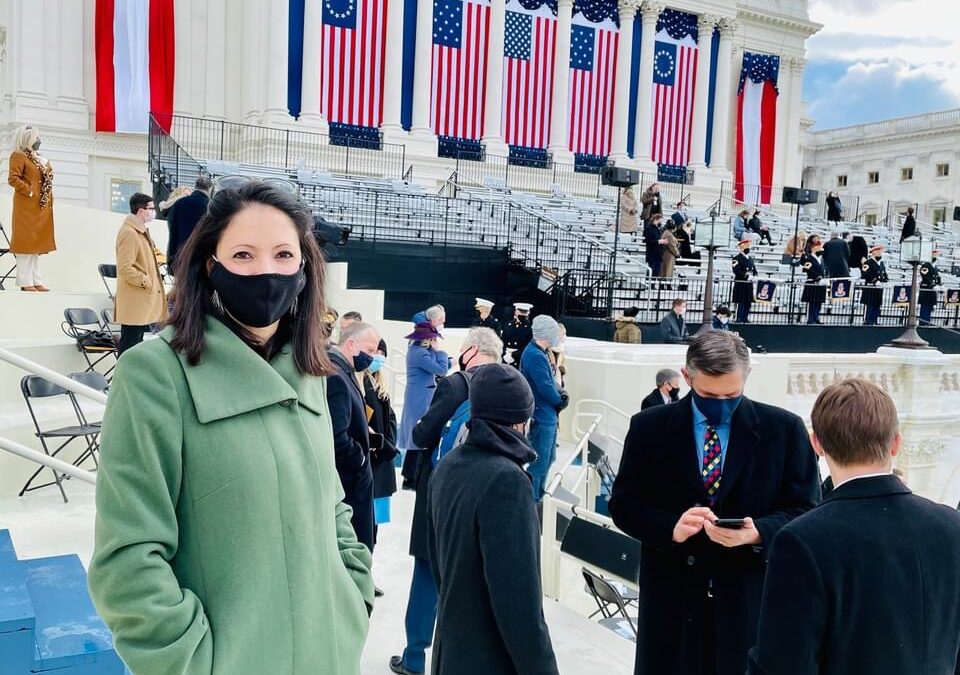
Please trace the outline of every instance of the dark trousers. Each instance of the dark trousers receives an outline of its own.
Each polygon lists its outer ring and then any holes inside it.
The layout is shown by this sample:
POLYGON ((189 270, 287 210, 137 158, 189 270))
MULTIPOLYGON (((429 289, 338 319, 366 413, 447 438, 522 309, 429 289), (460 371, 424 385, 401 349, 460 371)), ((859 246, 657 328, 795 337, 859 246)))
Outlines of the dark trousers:
POLYGON ((737 314, 736 321, 739 323, 744 323, 748 322, 748 317, 752 306, 752 302, 739 302, 737 305, 737 314))
POLYGON ((867 305, 864 325, 877 325, 881 309, 880 305, 867 305))
POLYGON ((142 342, 145 333, 149 326, 147 325, 121 325, 121 332, 118 350, 118 357, 124 353, 128 349, 142 342))
POLYGON ((405 626, 407 645, 403 653, 403 665, 410 671, 421 673, 425 671, 425 651, 432 643, 437 614, 438 592, 429 561, 415 556, 413 574, 405 619, 405 626))
POLYGON ((820 323, 819 319, 822 305, 822 303, 818 302, 808 302, 808 324, 816 324, 820 323))
POLYGON ((931 317, 934 305, 927 304, 929 305, 920 305, 919 310, 919 321, 920 325, 931 325, 931 317))
POLYGON ((759 243, 763 243, 765 239, 772 247, 774 244, 770 231, 768 230, 761 230, 759 243))

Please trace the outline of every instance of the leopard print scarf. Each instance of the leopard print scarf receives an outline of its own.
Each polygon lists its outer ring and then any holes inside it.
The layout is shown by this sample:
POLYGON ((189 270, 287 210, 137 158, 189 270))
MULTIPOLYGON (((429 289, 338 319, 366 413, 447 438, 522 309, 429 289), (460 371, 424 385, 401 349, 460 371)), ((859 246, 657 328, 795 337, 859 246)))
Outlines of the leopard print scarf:
POLYGON ((24 152, 37 168, 41 175, 40 196, 40 209, 48 208, 52 200, 52 191, 53 175, 52 166, 48 160, 45 164, 40 161, 38 154, 31 150, 24 152))

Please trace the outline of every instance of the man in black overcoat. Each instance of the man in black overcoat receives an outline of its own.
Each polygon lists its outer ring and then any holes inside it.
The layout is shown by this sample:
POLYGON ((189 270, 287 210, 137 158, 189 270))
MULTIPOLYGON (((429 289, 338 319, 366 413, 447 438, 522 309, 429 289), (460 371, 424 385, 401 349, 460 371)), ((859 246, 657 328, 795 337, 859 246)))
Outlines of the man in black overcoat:
POLYGON ((783 527, 773 542, 764 590, 758 640, 749 657, 751 675, 905 675, 960 673, 957 662, 960 645, 960 516, 955 509, 915 496, 892 472, 892 462, 901 445, 895 406, 887 394, 868 381, 852 379, 829 386, 820 394, 812 412, 813 446, 828 464, 835 487, 822 504, 783 527))
POLYGON ((818 468, 803 421, 790 412, 742 397, 749 366, 749 351, 742 339, 729 331, 710 331, 692 338, 683 374, 692 391, 677 403, 645 410, 632 418, 608 510, 618 528, 641 541, 640 601, 635 675, 744 675, 748 651, 755 640, 767 553, 775 534, 792 519, 816 505, 820 495, 818 468), (744 520, 741 529, 729 529, 713 524, 717 518, 744 520))
POLYGON ((171 208, 167 216, 168 232, 168 240, 166 256, 167 260, 167 271, 176 277, 176 259, 180 250, 189 238, 199 221, 207 213, 212 187, 212 181, 207 175, 201 175, 196 179, 194 190, 188 195, 177 200, 171 208))

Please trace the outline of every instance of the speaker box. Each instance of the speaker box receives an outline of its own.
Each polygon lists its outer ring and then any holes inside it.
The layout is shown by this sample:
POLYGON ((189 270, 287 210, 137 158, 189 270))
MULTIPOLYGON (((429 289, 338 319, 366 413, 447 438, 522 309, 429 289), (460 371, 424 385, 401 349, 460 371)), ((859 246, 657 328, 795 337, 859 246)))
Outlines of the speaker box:
POLYGON ((640 568, 640 542, 621 533, 608 529, 584 519, 574 517, 567 527, 561 543, 562 552, 586 563, 590 566, 627 580, 638 580, 640 568))
POLYGON ((612 165, 601 168, 601 184, 625 188, 638 184, 640 180, 639 170, 633 169, 612 165))
POLYGON ((818 191, 810 189, 793 187, 783 187, 782 202, 785 203, 802 205, 807 204, 816 203, 818 199, 818 191))
POLYGON ((958 221, 960 221, 960 206, 956 206, 954 207, 953 216, 953 220, 958 221))

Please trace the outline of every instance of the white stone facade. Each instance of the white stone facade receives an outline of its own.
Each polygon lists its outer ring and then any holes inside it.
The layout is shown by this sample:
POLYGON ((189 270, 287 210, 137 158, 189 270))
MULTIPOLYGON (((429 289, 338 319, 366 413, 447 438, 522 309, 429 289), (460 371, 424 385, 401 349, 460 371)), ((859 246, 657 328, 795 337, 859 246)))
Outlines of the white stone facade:
MULTIPOLYGON (((54 164, 56 197, 71 203, 109 209, 111 180, 133 181, 148 189, 146 138, 140 135, 95 133, 94 0, 6 0, 0 4, 0 155, 8 155, 12 130, 24 123, 38 124, 44 136, 44 151, 54 164)), ((304 62, 303 115, 295 122, 286 110, 288 0, 175 0, 176 50, 174 110, 177 114, 324 132, 327 125, 319 110, 318 82, 321 0, 307 0, 305 54, 316 56, 304 62)), ((801 89, 805 40, 820 28, 807 17, 806 0, 672 0, 669 7, 699 15, 702 35, 709 36, 716 25, 720 31, 711 162, 706 164, 707 100, 702 86, 694 104, 693 154, 690 165, 696 171, 697 187, 712 190, 730 179, 735 163, 736 93, 743 50, 781 55, 775 184, 796 184, 800 179, 801 89)), ((429 121, 429 99, 431 11, 422 12, 416 29, 423 47, 416 50, 412 131, 400 128, 400 78, 403 0, 389 0, 384 121, 385 141, 407 145, 406 156, 419 175, 441 174, 429 121)), ((621 136, 613 141, 612 156, 647 172, 656 173, 648 153, 650 120, 649 105, 638 105, 636 158, 624 158, 629 87, 617 87, 613 124, 621 136)), ((656 18, 667 5, 653 0, 619 0, 621 23, 626 28, 641 20, 649 47, 641 51, 639 101, 649 100, 656 18)), ((551 148, 559 160, 563 158, 567 125, 566 87, 555 87, 554 116, 551 125, 551 148)), ((493 152, 502 149, 499 90, 490 88, 484 141, 493 152)), ((572 0, 559 0, 560 26, 569 26, 572 0)), ((558 57, 555 68, 559 82, 567 82, 568 62, 558 57)), ((710 58, 702 58, 697 83, 709 82, 710 58)), ((492 58, 487 78, 494 83, 503 78, 492 58)), ((493 1, 494 23, 503 16, 504 0, 493 1)), ((709 39, 703 39, 703 55, 710 55, 709 39)))
MULTIPOLYGON (((891 213, 904 211, 909 204, 918 207, 918 221, 929 223, 951 222, 954 206, 960 204, 960 108, 945 111, 808 133, 804 150, 804 182, 808 186, 825 190, 835 189, 844 194, 859 196, 859 212, 862 222, 882 221, 891 213)), ((855 214, 848 212, 847 220, 855 220, 855 214)))

